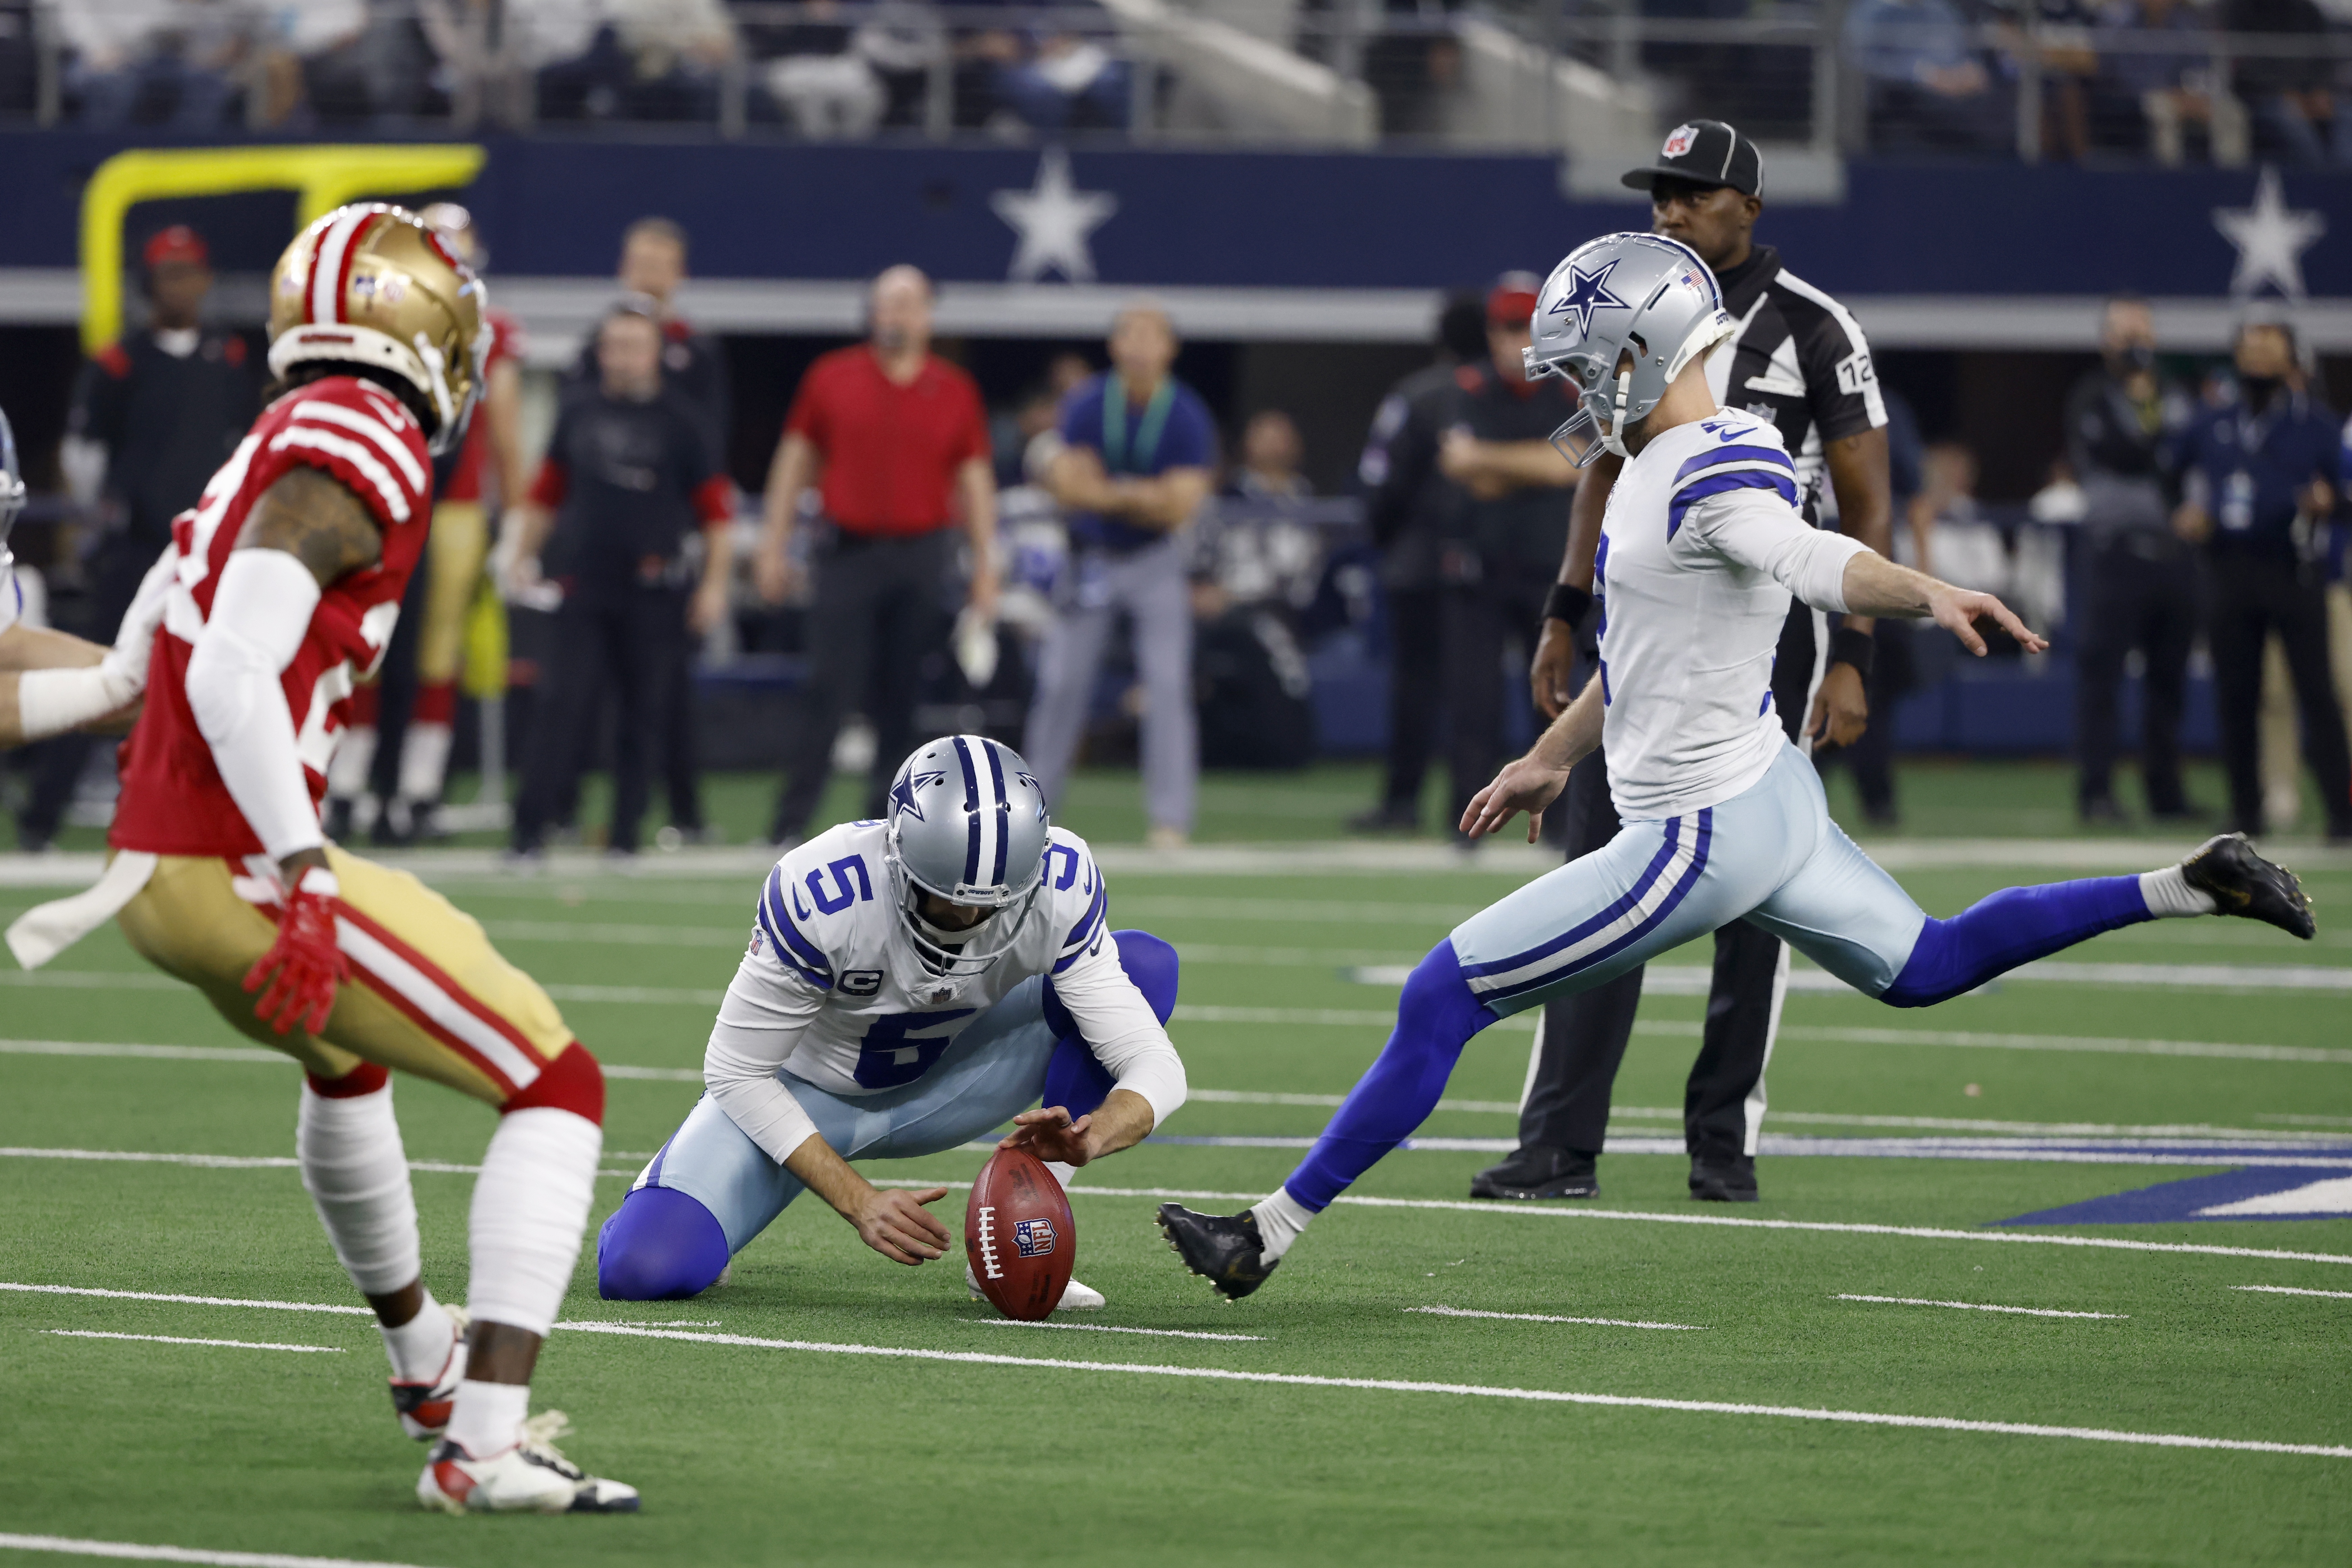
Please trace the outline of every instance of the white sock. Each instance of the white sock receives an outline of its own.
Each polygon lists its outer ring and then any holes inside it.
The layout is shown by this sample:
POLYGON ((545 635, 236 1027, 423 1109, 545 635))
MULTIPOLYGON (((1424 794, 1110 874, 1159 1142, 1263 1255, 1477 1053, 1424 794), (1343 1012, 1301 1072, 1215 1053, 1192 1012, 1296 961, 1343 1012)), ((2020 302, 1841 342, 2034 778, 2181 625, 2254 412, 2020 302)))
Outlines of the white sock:
POLYGON ((2140 874, 2139 882, 2141 893, 2152 918, 2183 918, 2214 914, 2219 905, 2211 895, 2187 883, 2182 867, 2177 865, 2140 874))
POLYGON ((404 1382, 426 1382, 436 1378, 448 1363, 454 1341, 454 1324, 446 1309, 426 1290, 423 1309, 407 1322, 395 1328, 378 1323, 395 1379, 404 1382))
POLYGON ((528 1413, 530 1395, 529 1384, 495 1384, 466 1379, 460 1382, 446 1436, 474 1459, 488 1459, 514 1447, 520 1441, 521 1423, 528 1413))
POLYGON ((474 1321, 501 1323, 543 1336, 550 1331, 572 1276, 593 1198, 593 1181, 601 1152, 601 1127, 572 1111, 535 1106, 504 1114, 485 1154, 471 1202, 469 1224, 471 1267, 467 1306, 474 1321))
POLYGON ((452 743, 452 728, 446 723, 412 723, 404 738, 399 769, 398 795, 412 802, 429 805, 439 800, 452 743))
POLYGON ((1047 1170, 1051 1172, 1066 1194, 1076 1167, 1068 1163, 1057 1162, 1044 1162, 1047 1170))
POLYGON ((1280 1258, 1316 1215, 1289 1194, 1286 1188, 1278 1188, 1276 1193, 1254 1205, 1248 1212, 1255 1217, 1262 1238, 1262 1257, 1269 1263, 1280 1258))
POLYGON ((366 793, 379 735, 373 726, 354 726, 344 731, 328 765, 328 795, 334 800, 356 801, 366 793))
POLYGON ((340 1260, 362 1294, 376 1297, 394 1293, 421 1278, 421 1258, 416 1212, 389 1083, 373 1093, 344 1098, 319 1096, 306 1082, 301 1089, 298 1125, 298 1158, 303 1181, 340 1260))

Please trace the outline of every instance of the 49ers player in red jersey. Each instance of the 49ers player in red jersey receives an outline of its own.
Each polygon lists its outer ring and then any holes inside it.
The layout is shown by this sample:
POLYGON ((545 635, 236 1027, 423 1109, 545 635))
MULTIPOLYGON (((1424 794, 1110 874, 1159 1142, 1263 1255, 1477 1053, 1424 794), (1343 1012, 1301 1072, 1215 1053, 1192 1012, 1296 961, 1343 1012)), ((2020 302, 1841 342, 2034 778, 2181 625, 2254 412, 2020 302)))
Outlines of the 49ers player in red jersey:
POLYGON ((20 955, 47 956, 110 913, 142 956, 200 990, 234 1026, 306 1066, 298 1125, 299 1169, 339 1258, 376 1313, 393 1366, 393 1401, 404 1431, 437 1442, 416 1486, 422 1502, 450 1510, 614 1511, 637 1508, 635 1489, 584 1474, 552 1447, 561 1415, 528 1418, 529 1378, 573 1272, 601 1150, 604 1077, 541 987, 492 950, 477 923, 410 877, 346 854, 322 837, 316 807, 354 684, 382 656, 427 534, 433 455, 461 438, 481 381, 481 285, 457 253, 405 210, 350 205, 315 222, 286 250, 272 276, 269 364, 284 384, 193 509, 173 521, 178 562, 151 662, 146 705, 126 749, 109 868, 98 889, 30 915, 9 933, 20 955), (423 1285, 416 1215, 386 1068, 400 1068, 488 1100, 502 1111, 473 1193, 467 1310, 444 1308, 423 1285))

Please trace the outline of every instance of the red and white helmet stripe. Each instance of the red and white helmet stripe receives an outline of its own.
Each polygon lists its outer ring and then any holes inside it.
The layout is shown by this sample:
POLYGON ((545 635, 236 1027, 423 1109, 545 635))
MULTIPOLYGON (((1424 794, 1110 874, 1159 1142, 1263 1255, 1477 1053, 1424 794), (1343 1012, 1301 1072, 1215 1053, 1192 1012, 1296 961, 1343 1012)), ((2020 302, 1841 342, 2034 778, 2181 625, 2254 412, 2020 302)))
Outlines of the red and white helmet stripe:
POLYGON ((379 215, 379 209, 353 206, 336 216, 320 236, 314 254, 309 281, 308 320, 314 324, 344 322, 347 319, 342 309, 359 237, 379 215))

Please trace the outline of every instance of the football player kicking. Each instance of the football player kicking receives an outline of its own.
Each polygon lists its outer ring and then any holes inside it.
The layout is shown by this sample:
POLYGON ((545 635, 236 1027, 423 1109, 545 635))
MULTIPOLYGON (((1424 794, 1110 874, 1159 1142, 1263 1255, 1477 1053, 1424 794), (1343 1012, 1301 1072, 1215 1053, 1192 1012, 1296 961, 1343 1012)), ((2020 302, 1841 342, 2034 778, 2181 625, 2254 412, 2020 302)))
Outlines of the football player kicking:
POLYGON ((1471 800, 1461 826, 1475 838, 1528 812, 1531 832, 1577 763, 1601 742, 1623 830, 1606 847, 1532 882, 1460 925, 1410 973, 1389 1043, 1284 1187, 1240 1215, 1213 1216, 1163 1205, 1158 1221, 1187 1265, 1231 1300, 1258 1289, 1313 1217, 1427 1118, 1469 1037, 1500 1019, 1599 983, 1730 921, 1745 918, 1774 932, 1853 988, 1898 1007, 1928 1006, 2100 932, 2154 919, 2221 913, 2262 920, 2308 940, 2315 923, 2295 879, 2234 836, 2214 838, 2182 863, 2143 874, 2007 889, 1948 920, 1931 919, 1831 821, 1818 775, 1772 717, 1769 676, 1774 646, 1792 596, 1824 611, 1933 619, 1981 657, 1978 618, 1993 620, 2031 652, 2047 646, 1997 600, 1893 564, 1848 538, 1806 527, 1798 512, 1793 468, 1769 421, 1719 410, 1705 380, 1704 355, 1735 327, 1696 253, 1663 236, 1619 234, 1590 242, 1567 257, 1542 288, 1528 371, 1570 376, 1584 401, 1553 439, 1577 462, 1599 447, 1629 458, 1608 504, 1594 574, 1603 609, 1600 674, 1529 750, 1471 800))
POLYGON ((169 549, 148 574, 122 624, 116 647, 110 649, 58 631, 23 624, 24 597, 6 541, 26 499, 10 424, 0 412, 0 751, 79 729, 125 726, 144 684, 152 639, 160 614, 161 595, 174 556, 169 549))
MULTIPOLYGON (((1141 931, 1108 931, 1105 882, 1082 839, 1050 826, 1042 790, 1018 754, 987 738, 964 734, 922 746, 897 772, 886 820, 841 825, 786 853, 765 882, 749 949, 723 1001, 706 1051, 704 1097, 645 1170, 599 1237, 599 1288, 609 1300, 677 1299, 705 1290, 803 1189, 813 1189, 885 1258, 916 1266, 950 1249, 950 1230, 923 1207, 946 1194, 873 1187, 846 1162, 936 1154, 1015 1121, 1003 1144, 1029 1147, 1066 1184, 1071 1168, 1134 1145, 1182 1104, 1186 1072, 1164 1029, 1179 988, 1176 952, 1141 931)), ((1102 1295, 1072 1279, 1058 1310, 1101 1307, 1102 1295)))
POLYGON ((461 437, 480 380, 478 281, 447 245, 398 208, 352 205, 317 220, 286 251, 272 274, 269 366, 285 385, 173 531, 175 555, 150 668, 148 699, 126 749, 108 871, 91 891, 29 913, 7 935, 29 968, 111 916, 147 960, 198 989, 233 1026, 305 1066, 297 1128, 299 1167, 340 1260, 375 1311, 393 1367, 392 1399, 404 1432, 436 1443, 416 1485, 421 1502, 448 1510, 614 1511, 637 1507, 635 1489, 584 1474, 552 1447, 562 1415, 528 1416, 530 1377, 576 1264, 601 1151, 604 1076, 538 985, 490 949, 478 925, 410 877, 347 855, 323 840, 316 807, 354 684, 383 655, 427 530, 432 457, 461 437), (402 1068, 488 1101, 502 1112, 472 1195, 467 1310, 443 1307, 423 1285, 416 1215, 386 1068, 402 1068))

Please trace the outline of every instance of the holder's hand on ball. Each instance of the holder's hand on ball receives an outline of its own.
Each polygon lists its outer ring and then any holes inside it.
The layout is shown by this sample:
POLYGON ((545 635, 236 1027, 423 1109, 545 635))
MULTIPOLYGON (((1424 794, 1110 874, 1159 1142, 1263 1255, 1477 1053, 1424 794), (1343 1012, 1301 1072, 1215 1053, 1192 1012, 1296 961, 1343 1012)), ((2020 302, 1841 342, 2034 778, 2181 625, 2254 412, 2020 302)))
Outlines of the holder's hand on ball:
POLYGON ((1088 1133, 1094 1120, 1091 1114, 1073 1120, 1066 1109, 1056 1106, 1020 1112, 1014 1119, 1015 1131, 999 1142, 999 1149, 1024 1148, 1042 1161, 1084 1166, 1099 1152, 1088 1133))
POLYGON ((869 1189, 867 1198, 852 1218, 859 1236, 871 1248, 894 1260, 912 1267, 944 1255, 952 1240, 947 1226, 922 1206, 946 1196, 945 1187, 916 1193, 902 1189, 869 1189))

